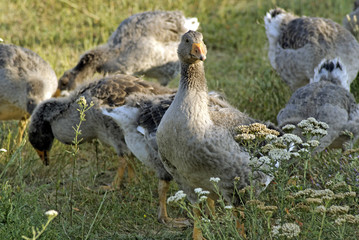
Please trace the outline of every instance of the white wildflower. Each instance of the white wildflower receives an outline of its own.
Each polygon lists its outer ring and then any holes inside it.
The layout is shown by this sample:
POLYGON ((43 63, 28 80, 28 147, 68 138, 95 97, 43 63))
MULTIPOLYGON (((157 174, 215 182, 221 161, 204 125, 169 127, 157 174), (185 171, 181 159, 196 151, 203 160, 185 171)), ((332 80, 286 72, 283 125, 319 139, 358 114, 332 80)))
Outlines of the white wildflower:
POLYGON ((199 200, 199 201, 203 202, 201 201, 206 201, 207 200, 207 196, 201 196, 199 200))
POLYGON ((292 142, 296 144, 300 144, 302 143, 302 139, 298 136, 294 134, 285 134, 282 136, 281 137, 285 142, 290 143, 292 142))
POLYGON ((317 147, 318 146, 320 142, 317 140, 309 140, 307 143, 312 147, 317 147))
POLYGON ((314 212, 323 214, 327 211, 325 207, 326 206, 321 205, 317 207, 314 209, 314 212))
POLYGON ((194 192, 198 194, 199 196, 203 195, 207 195, 211 192, 201 189, 203 188, 198 188, 194 189, 194 192))
POLYGON ((301 231, 299 226, 297 224, 291 223, 286 223, 281 226, 273 226, 272 232, 273 236, 284 237, 288 238, 289 239, 296 237, 300 234, 301 231))
POLYGON ((86 100, 84 96, 81 96, 76 100, 77 104, 78 104, 82 106, 85 106, 87 104, 86 100))
POLYGON ((307 202, 310 204, 321 204, 322 203, 322 199, 320 198, 307 198, 306 201, 307 202))
POLYGON ((301 149, 300 150, 299 148, 298 153, 302 154, 300 153, 308 153, 309 151, 307 149, 303 148, 301 149))
POLYGON ((2 149, 1 147, 0 152, 7 152, 7 150, 3 148, 2 149))
POLYGON ((58 214, 59 213, 55 210, 50 210, 46 212, 45 211, 45 215, 49 216, 50 217, 56 217, 58 214))
POLYGON ((202 192, 202 188, 195 188, 194 191, 195 193, 200 194, 202 192))
POLYGON ((350 191, 352 192, 346 192, 343 194, 347 197, 356 197, 356 192, 354 192, 350 191))
POLYGON ((295 157, 300 157, 300 154, 298 152, 294 152, 290 154, 292 155, 290 156, 295 157))
POLYGON ((324 122, 320 122, 319 120, 318 124, 321 128, 326 129, 330 128, 328 127, 330 126, 326 123, 324 122))
POLYGON ((210 223, 210 219, 206 218, 203 218, 202 216, 201 221, 206 223, 210 223))
POLYGON ((335 220, 335 224, 339 225, 339 226, 343 225, 346 221, 347 220, 343 217, 340 217, 335 220))
POLYGON ((272 134, 267 134, 269 135, 266 135, 265 139, 268 141, 270 141, 277 138, 277 136, 272 134))
POLYGON ((349 210, 349 206, 336 206, 334 205, 332 206, 328 209, 329 214, 330 213, 336 215, 340 214, 344 214, 348 212, 349 210))
POLYGON ((1 37, 0 40, 0 42, 3 42, 4 41, 1 37))
POLYGON ((312 132, 312 134, 316 135, 320 135, 324 136, 327 135, 327 131, 323 129, 314 129, 312 132))
POLYGON ((182 199, 186 197, 186 194, 181 190, 179 190, 174 196, 170 196, 167 200, 167 203, 173 202, 177 202, 182 199))
POLYGON ((292 124, 289 124, 285 125, 283 128, 282 126, 282 130, 286 131, 290 131, 295 129, 296 127, 296 126, 292 124))
POLYGON ((265 164, 269 164, 271 160, 270 158, 266 156, 263 156, 259 158, 258 161, 260 163, 265 164))
POLYGON ((273 226, 272 233, 273 236, 279 236, 280 234, 280 232, 281 226, 273 226))
POLYGON ((302 146, 304 147, 308 147, 311 146, 307 143, 303 143, 302 146))
POLYGON ((331 188, 333 189, 337 189, 342 188, 347 186, 347 183, 344 181, 342 181, 337 183, 331 188))
POLYGON ((223 208, 225 209, 230 209, 228 210, 233 209, 233 206, 229 205, 228 205, 223 208))
POLYGON ((291 154, 285 149, 274 149, 270 150, 268 154, 270 158, 276 161, 281 160, 289 160, 291 156, 291 154))
POLYGON ((291 223, 286 223, 282 225, 282 234, 288 238, 298 237, 297 236, 299 235, 300 231, 301 231, 299 226, 297 224, 291 223))
POLYGON ((211 177, 210 180, 212 182, 218 183, 220 180, 220 178, 218 177, 211 177))
POLYGON ((316 197, 332 196, 334 195, 334 192, 329 189, 326 189, 322 190, 313 190, 312 195, 311 193, 311 197, 317 198, 316 197))

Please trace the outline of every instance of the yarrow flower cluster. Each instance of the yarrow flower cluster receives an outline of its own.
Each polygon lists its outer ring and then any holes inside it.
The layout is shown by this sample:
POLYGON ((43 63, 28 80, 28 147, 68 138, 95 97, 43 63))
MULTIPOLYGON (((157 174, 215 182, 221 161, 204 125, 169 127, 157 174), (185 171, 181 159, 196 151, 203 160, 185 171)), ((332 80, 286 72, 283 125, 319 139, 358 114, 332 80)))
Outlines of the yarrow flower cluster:
POLYGON ((82 106, 84 106, 88 103, 87 102, 84 96, 81 96, 76 100, 77 104, 78 104, 82 106))
POLYGON ((286 224, 275 226, 273 227, 272 232, 273 236, 280 237, 285 237, 289 239, 299 236, 300 232, 301 232, 300 228, 297 224, 293 223, 284 223, 286 224))
POLYGON ((284 131, 293 131, 296 127, 296 126, 292 124, 288 124, 282 127, 283 132, 284 131))
POLYGON ((171 196, 167 199, 167 203, 174 202, 179 202, 177 201, 181 200, 186 197, 186 194, 181 190, 180 190, 173 196, 171 196))
POLYGON ((45 211, 45 215, 49 216, 50 217, 56 217, 58 214, 58 212, 54 210, 50 210, 46 212, 45 211))
POLYGON ((343 225, 345 223, 355 224, 359 224, 359 215, 355 215, 355 216, 350 214, 346 214, 344 215, 339 217, 335 220, 335 224, 339 225, 343 225))
POLYGON ((238 134, 239 135, 235 136, 235 140, 239 142, 241 141, 245 141, 257 139, 264 139, 269 135, 274 136, 278 136, 279 132, 275 130, 269 129, 268 129, 266 125, 259 123, 252 123, 254 124, 246 125, 242 125, 238 126, 235 130, 238 134))
POLYGON ((201 189, 203 188, 197 188, 193 190, 195 191, 193 192, 197 193, 198 197, 199 195, 199 200, 202 201, 203 201, 207 200, 207 196, 204 195, 207 195, 211 192, 201 189))
POLYGON ((218 183, 220 180, 220 178, 218 177, 211 177, 210 180, 211 182, 218 183))
POLYGON ((320 138, 325 136, 326 134, 327 136, 327 132, 326 130, 330 127, 325 122, 317 121, 315 118, 311 117, 309 118, 301 121, 297 126, 301 128, 303 130, 302 134, 305 135, 314 135, 320 137, 320 138))

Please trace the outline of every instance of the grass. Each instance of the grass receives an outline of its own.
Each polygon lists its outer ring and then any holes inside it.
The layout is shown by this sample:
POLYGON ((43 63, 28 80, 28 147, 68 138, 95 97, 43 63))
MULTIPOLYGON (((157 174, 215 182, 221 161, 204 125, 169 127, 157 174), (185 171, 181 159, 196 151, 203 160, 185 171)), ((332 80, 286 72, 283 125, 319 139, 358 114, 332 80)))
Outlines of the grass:
MULTIPOLYGON (((5 42, 24 46, 36 52, 51 64, 59 78, 65 70, 73 67, 83 52, 105 42, 121 21, 133 14, 143 11, 159 9, 169 10, 180 9, 188 16, 196 16, 201 23, 200 30, 204 35, 208 53, 205 65, 209 89, 222 91, 234 106, 256 118, 276 122, 276 115, 289 98, 291 93, 271 67, 267 55, 267 42, 264 29, 263 17, 268 10, 276 6, 290 10, 299 15, 327 17, 339 23, 352 7, 352 1, 320 0, 316 1, 304 0, 280 1, 218 0, 181 1, 163 0, 81 1, 59 0, 38 1, 0 0, 0 36, 5 42)), ((0 239, 19 239, 23 236, 31 236, 31 226, 40 227, 46 220, 45 211, 56 209, 59 213, 39 239, 190 239, 192 228, 181 230, 169 228, 156 221, 158 204, 157 181, 154 174, 137 162, 133 163, 137 173, 137 183, 125 183, 119 191, 103 193, 97 190, 100 185, 110 183, 115 174, 118 160, 113 150, 97 141, 80 145, 80 149, 76 156, 76 166, 74 170, 72 148, 56 141, 51 152, 52 162, 49 168, 43 165, 26 139, 20 144, 14 142, 17 132, 17 121, 0 122, 0 148, 6 148, 8 152, 0 152, 0 239)), ((359 237, 358 228, 346 224, 344 229, 334 224, 334 218, 316 214, 295 212, 287 216, 284 207, 297 206, 305 198, 293 200, 282 200, 280 213, 273 213, 268 225, 268 218, 256 209, 246 208, 248 235, 251 239, 270 239, 271 227, 277 224, 276 219, 302 222, 302 235, 310 239, 326 239, 355 239, 359 237)), ((316 182, 304 185, 300 182, 284 191, 288 195, 309 188, 325 189, 328 181, 336 182, 347 181, 345 189, 358 192, 358 154, 345 155, 338 150, 323 153, 310 161, 311 173, 316 182)), ((268 188, 258 199, 267 204, 274 203, 280 197, 278 193, 283 192, 277 184, 268 188)), ((350 205, 350 214, 359 214, 358 199, 344 199, 334 204, 350 205)), ((187 215, 186 210, 176 205, 169 205, 170 216, 183 217, 187 215)), ((359 97, 359 83, 354 81, 352 92, 359 97)), ((172 184, 171 195, 178 190, 176 184, 172 184)), ((170 86, 177 86, 178 81, 174 80, 170 86)))

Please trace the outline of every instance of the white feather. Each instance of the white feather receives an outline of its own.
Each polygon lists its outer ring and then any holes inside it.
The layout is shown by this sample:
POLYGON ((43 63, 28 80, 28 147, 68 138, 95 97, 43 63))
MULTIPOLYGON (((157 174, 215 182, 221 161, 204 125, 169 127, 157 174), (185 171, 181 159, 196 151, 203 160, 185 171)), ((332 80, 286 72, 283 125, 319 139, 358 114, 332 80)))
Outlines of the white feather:
POLYGON ((321 67, 327 62, 327 59, 323 59, 320 63, 314 70, 314 75, 312 79, 310 79, 310 83, 317 82, 319 82, 323 77, 328 78, 329 76, 333 76, 332 77, 340 80, 342 87, 349 91, 350 91, 350 86, 349 79, 345 66, 344 66, 339 58, 335 58, 335 59, 329 61, 334 63, 334 67, 333 71, 330 72, 326 69, 321 67), (341 69, 337 67, 338 62, 341 67, 341 69))
POLYGON ((198 28, 200 24, 201 23, 199 23, 197 18, 186 18, 184 25, 184 26, 187 30, 187 31, 189 30, 196 31, 198 28))

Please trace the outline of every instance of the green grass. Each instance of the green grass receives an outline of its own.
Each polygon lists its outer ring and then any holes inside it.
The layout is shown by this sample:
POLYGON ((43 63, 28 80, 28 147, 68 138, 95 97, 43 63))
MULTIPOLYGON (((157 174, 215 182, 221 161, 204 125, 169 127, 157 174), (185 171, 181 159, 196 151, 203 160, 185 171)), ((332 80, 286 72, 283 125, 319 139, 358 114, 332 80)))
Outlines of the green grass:
MULTIPOLYGON (((290 10, 299 15, 327 17, 339 23, 352 7, 352 1, 321 0, 315 1, 305 0, 277 1, 255 0, 206 0, 192 1, 154 0, 90 1, 50 0, 46 1, 0 0, 0 36, 5 42, 24 46, 36 52, 51 64, 59 78, 65 70, 74 66, 83 52, 105 42, 121 21, 133 14, 143 11, 159 9, 170 10, 180 9, 188 16, 196 16, 201 23, 200 30, 203 34, 208 50, 208 54, 205 66, 209 89, 222 91, 233 105, 255 118, 276 122, 276 115, 290 97, 290 90, 273 70, 267 57, 267 41, 264 28, 263 17, 268 10, 276 6, 290 10)), ((31 226, 39 227, 46 222, 45 212, 53 208, 60 213, 52 222, 40 239, 190 239, 192 228, 181 230, 169 228, 156 221, 158 203, 157 180, 152 173, 138 162, 134 163, 137 174, 137 183, 125 183, 119 191, 105 193, 97 191, 100 185, 110 183, 115 174, 118 158, 112 149, 98 142, 82 144, 76 159, 75 175, 72 174, 73 166, 72 148, 56 141, 51 152, 52 164, 48 167, 44 167, 27 140, 20 146, 13 142, 17 133, 17 123, 14 121, 0 122, 0 148, 8 149, 7 153, 0 152, 0 239, 21 239, 21 235, 31 236, 31 226), (72 182, 74 187, 72 192, 71 187, 72 182)), ((354 152, 352 157, 342 155, 341 151, 328 151, 312 160, 311 173, 317 181, 311 188, 325 188, 325 182, 331 181, 338 182, 345 179, 353 191, 359 192, 357 176, 353 169, 358 169, 358 160, 354 152)), ((247 224, 254 224, 247 234, 253 239, 269 239, 267 224, 258 212, 247 209, 249 214, 247 218, 247 224)), ((309 239, 317 239, 322 218, 308 214, 295 214, 291 221, 297 220, 304 223, 302 230, 309 239)), ((338 230, 329 218, 322 234, 322 239, 338 239, 338 230)), ((274 186, 261 194, 260 199, 267 203, 273 203, 281 190, 274 186)), ((359 227, 348 226, 345 230, 345 239, 354 239, 359 237, 359 227)), ((177 206, 169 205, 170 216, 185 217, 187 212, 177 206)), ((358 201, 342 201, 341 205, 350 204, 352 214, 359 214, 358 201)), ((358 97, 359 85, 357 80, 352 87, 353 93, 358 97)), ((273 220, 278 217, 284 219, 286 215, 282 213, 273 216, 273 220)), ((178 191, 176 184, 172 184, 171 193, 178 191)), ((297 189, 291 189, 294 193, 304 187, 298 183, 297 189)), ((177 87, 178 81, 174 80, 170 86, 177 87)))

